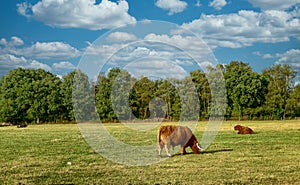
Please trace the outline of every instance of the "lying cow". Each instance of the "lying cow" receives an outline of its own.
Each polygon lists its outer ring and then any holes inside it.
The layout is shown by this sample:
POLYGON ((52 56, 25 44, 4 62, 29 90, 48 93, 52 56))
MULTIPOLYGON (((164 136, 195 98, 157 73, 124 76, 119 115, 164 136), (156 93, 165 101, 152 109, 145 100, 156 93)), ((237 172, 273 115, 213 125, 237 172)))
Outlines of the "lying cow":
POLYGON ((195 136, 189 128, 185 126, 178 126, 170 125, 168 126, 161 126, 158 131, 158 154, 161 155, 162 148, 165 146, 167 155, 171 157, 170 151, 170 147, 171 145, 174 149, 174 146, 181 145, 181 155, 186 154, 186 150, 185 149, 186 147, 190 147, 192 149, 193 153, 198 154, 203 150, 197 140, 195 136))
POLYGON ((234 127, 234 130, 238 130, 239 131, 238 134, 252 134, 255 132, 250 128, 245 126, 237 125, 234 127))

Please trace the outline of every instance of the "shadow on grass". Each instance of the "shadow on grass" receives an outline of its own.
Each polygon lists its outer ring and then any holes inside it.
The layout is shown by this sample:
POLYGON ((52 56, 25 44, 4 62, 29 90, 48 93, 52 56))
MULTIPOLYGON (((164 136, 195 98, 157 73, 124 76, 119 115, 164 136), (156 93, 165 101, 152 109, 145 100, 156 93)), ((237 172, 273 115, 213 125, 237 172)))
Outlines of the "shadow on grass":
POLYGON ((210 154, 222 152, 226 152, 233 151, 233 149, 220 149, 218 150, 206 150, 201 152, 201 154, 210 154))
MULTIPOLYGON (((222 152, 229 152, 234 150, 232 149, 220 149, 218 150, 206 150, 201 152, 200 154, 212 154, 222 152)), ((173 154, 172 157, 177 156, 181 156, 181 153, 175 153, 177 154, 173 154)), ((193 152, 187 152, 185 155, 195 154, 193 152)))

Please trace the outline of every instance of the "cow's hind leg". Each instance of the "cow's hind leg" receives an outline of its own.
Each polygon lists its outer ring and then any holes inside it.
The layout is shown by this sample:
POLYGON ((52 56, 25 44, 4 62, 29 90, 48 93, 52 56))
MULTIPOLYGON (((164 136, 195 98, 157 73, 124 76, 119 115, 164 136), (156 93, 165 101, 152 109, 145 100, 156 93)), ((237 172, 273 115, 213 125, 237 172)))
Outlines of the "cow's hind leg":
POLYGON ((161 156, 161 152, 164 146, 164 144, 161 140, 161 142, 159 142, 158 147, 158 155, 161 156))
POLYGON ((171 157, 172 155, 170 153, 170 142, 167 142, 165 145, 167 156, 171 157))

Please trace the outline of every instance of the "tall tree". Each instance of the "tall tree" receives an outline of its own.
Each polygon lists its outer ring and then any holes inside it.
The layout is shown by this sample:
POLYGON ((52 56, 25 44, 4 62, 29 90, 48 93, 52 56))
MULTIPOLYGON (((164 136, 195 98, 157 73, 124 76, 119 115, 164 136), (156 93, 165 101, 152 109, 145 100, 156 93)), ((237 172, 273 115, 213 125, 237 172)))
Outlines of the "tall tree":
POLYGON ((63 98, 62 101, 63 108, 63 112, 61 114, 61 118, 62 116, 63 120, 70 121, 74 121, 75 119, 73 110, 72 97, 73 85, 74 77, 76 73, 76 71, 73 71, 67 74, 68 75, 63 76, 62 80, 61 89, 61 94, 63 98))
POLYGON ((205 73, 199 70, 194 71, 190 72, 190 76, 191 76, 193 82, 194 82, 197 89, 199 100, 200 107, 199 116, 200 119, 207 119, 209 116, 209 109, 211 101, 211 91, 209 83, 205 73))
POLYGON ((59 78, 52 74, 41 69, 25 69, 19 68, 9 72, 9 74, 1 79, 1 101, 0 113, 3 121, 10 122, 16 124, 22 122, 33 122, 38 123, 42 122, 57 121, 61 110, 61 106, 60 86, 61 82, 59 78))
POLYGON ((285 119, 286 115, 287 105, 287 101, 294 86, 294 80, 296 73, 289 65, 283 64, 285 65, 278 65, 280 64, 272 66, 271 67, 263 70, 263 75, 268 79, 269 83, 268 88, 268 92, 266 96, 266 103, 265 108, 269 113, 271 119, 285 119))
POLYGON ((287 109, 289 113, 290 116, 293 117, 300 117, 300 84, 298 84, 298 86, 297 84, 291 93, 291 95, 287 102, 287 109))
POLYGON ((231 108, 232 112, 237 114, 240 120, 243 116, 246 108, 256 108, 260 106, 264 103, 265 99, 265 94, 267 90, 267 80, 262 76, 257 73, 252 71, 251 67, 248 64, 241 62, 234 61, 227 65, 226 66, 224 76, 225 76, 226 86, 228 97, 228 103, 231 108))
POLYGON ((95 94, 94 90, 95 90, 87 75, 81 71, 77 69, 74 78, 72 90, 72 98, 73 110, 75 118, 78 121, 90 121, 96 119, 96 109, 94 101, 95 101, 95 94))
POLYGON ((131 102, 131 107, 135 107, 133 113, 137 118, 142 119, 146 119, 150 117, 150 112, 149 105, 150 101, 154 98, 155 91, 156 91, 155 87, 155 83, 147 78, 148 77, 141 77, 141 79, 137 81, 134 85, 132 89, 131 102))

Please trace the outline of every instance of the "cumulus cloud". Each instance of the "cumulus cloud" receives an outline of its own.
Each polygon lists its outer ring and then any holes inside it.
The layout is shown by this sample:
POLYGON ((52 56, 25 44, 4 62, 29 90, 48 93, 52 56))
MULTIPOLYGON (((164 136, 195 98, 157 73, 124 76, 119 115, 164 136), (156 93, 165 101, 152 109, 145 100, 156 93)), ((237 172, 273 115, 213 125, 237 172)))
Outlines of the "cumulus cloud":
POLYGON ((27 59, 24 57, 18 57, 14 55, 8 54, 0 54, 0 76, 6 75, 10 70, 20 67, 23 68, 32 68, 37 69, 39 68, 43 69, 47 71, 51 71, 51 67, 36 60, 31 59, 27 59))
POLYGON ((68 44, 60 42, 38 42, 33 45, 29 47, 21 49, 16 51, 17 54, 22 55, 29 57, 41 59, 50 59, 52 58, 65 59, 79 57, 80 53, 77 49, 73 47, 68 44))
POLYGON ((297 68, 300 69, 300 60, 299 62, 300 56, 300 50, 298 49, 291 49, 291 50, 284 52, 286 53, 281 54, 277 54, 277 55, 279 58, 276 63, 281 64, 288 64, 297 68))
POLYGON ((121 42, 130 41, 137 40, 137 37, 133 34, 132 34, 125 32, 114 32, 110 34, 109 35, 106 39, 111 42, 121 42))
POLYGON ((61 61, 63 62, 55 63, 51 66, 56 70, 63 70, 67 69, 71 70, 76 68, 73 64, 67 61, 61 61))
MULTIPOLYGON (((174 47, 182 51, 186 55, 188 55, 198 62, 209 61, 213 62, 216 60, 215 59, 209 47, 203 41, 198 38, 194 36, 190 36, 174 35, 171 36, 163 34, 164 35, 159 35, 152 33, 145 36, 145 40, 148 40, 163 43, 172 47, 174 47)), ((187 59, 183 56, 178 56, 175 51, 173 51, 169 53, 173 55, 176 57, 184 60, 187 59)), ((160 51, 162 50, 157 50, 160 51)))
POLYGON ((261 57, 264 59, 269 59, 277 57, 273 55, 268 53, 264 54, 260 53, 259 51, 255 51, 254 53, 253 51, 253 54, 261 57))
POLYGON ((147 75, 147 76, 152 77, 165 79, 166 78, 177 78, 181 79, 189 75, 189 74, 185 69, 180 66, 175 64, 176 63, 170 63, 170 61, 160 59, 158 60, 153 60, 153 58, 151 59, 140 60, 133 62, 129 63, 124 69, 126 70, 136 78, 147 75))
POLYGON ((67 70, 75 69, 74 65, 68 62, 54 63, 51 67, 39 60, 45 60, 52 61, 64 59, 68 59, 78 57, 81 55, 81 52, 76 49, 68 44, 61 42, 37 42, 31 45, 32 46, 27 46, 22 39, 15 36, 12 36, 9 41, 4 38, 0 39, 0 76, 6 75, 8 71, 19 67, 26 68, 33 68, 35 69, 40 68, 52 72, 63 72, 67 70))
POLYGON ((22 39, 15 36, 12 36, 10 40, 8 42, 5 38, 1 38, 0 41, 0 45, 4 46, 5 47, 9 47, 20 46, 24 45, 24 41, 22 39))
POLYGON ((187 3, 185 1, 177 0, 157 0, 155 4, 156 6, 165 10, 167 10, 170 12, 167 14, 172 15, 176 13, 179 13, 185 10, 187 6, 187 3))
POLYGON ((53 64, 52 67, 53 72, 61 74, 64 74, 62 75, 66 74, 71 71, 76 69, 76 67, 71 63, 67 61, 61 61, 63 62, 55 63, 53 64))
POLYGON ((258 7, 264 10, 282 10, 287 9, 299 3, 300 3, 300 0, 267 0, 248 0, 254 7, 258 7))
POLYGON ((28 47, 24 46, 24 43, 22 39, 14 36, 15 37, 12 37, 10 41, 5 41, 7 40, 3 37, 0 41, 0 45, 4 46, 1 48, 0 46, 0 53, 5 54, 5 53, 10 54, 27 57, 27 58, 42 59, 53 59, 57 58, 62 59, 74 58, 80 56, 81 52, 76 49, 68 44, 61 42, 38 42, 28 47))
POLYGON ((240 48, 241 47, 250 46, 254 43, 260 42, 263 43, 268 43, 285 42, 290 40, 290 37, 294 37, 300 39, 300 19, 294 14, 283 11, 275 10, 271 10, 260 12, 242 10, 237 13, 216 15, 210 15, 202 14, 199 19, 194 20, 189 23, 184 23, 182 26, 182 30, 177 30, 177 33, 183 33, 185 28, 186 29, 190 30, 199 35, 213 48, 218 47, 240 48))
MULTIPOLYGON (((138 38, 137 42, 126 41, 131 44, 121 43, 114 43, 110 44, 104 43, 99 43, 89 44, 79 66, 84 71, 89 72, 91 79, 98 73, 100 69, 103 70, 114 67, 118 67, 122 69, 128 69, 129 72, 137 77, 142 75, 147 76, 151 75, 154 76, 174 78, 182 78, 187 75, 190 69, 196 69, 200 68, 204 71, 207 64, 214 66, 217 62, 208 46, 198 38, 193 36, 171 35, 163 34, 161 35, 149 32, 142 38, 138 38)), ((109 34, 105 40, 110 40, 110 36, 109 34)))
POLYGON ((227 3, 226 0, 214 0, 210 2, 209 5, 209 6, 213 7, 217 10, 221 10, 224 6, 226 6, 227 3))
POLYGON ((278 54, 276 55, 280 58, 275 62, 278 64, 286 64, 290 65, 292 69, 294 69, 297 73, 296 79, 295 79, 299 84, 300 80, 300 60, 299 62, 300 56, 300 50, 298 49, 292 49, 282 54, 278 54))
POLYGON ((98 5, 95 0, 42 0, 33 5, 26 3, 21 3, 17 5, 19 14, 20 14, 28 18, 43 22, 44 24, 55 27, 64 28, 82 28, 91 30, 95 30, 108 29, 116 27, 123 26, 136 23, 136 19, 128 14, 129 4, 124 0, 119 1, 118 3, 107 0, 103 0, 98 5))

